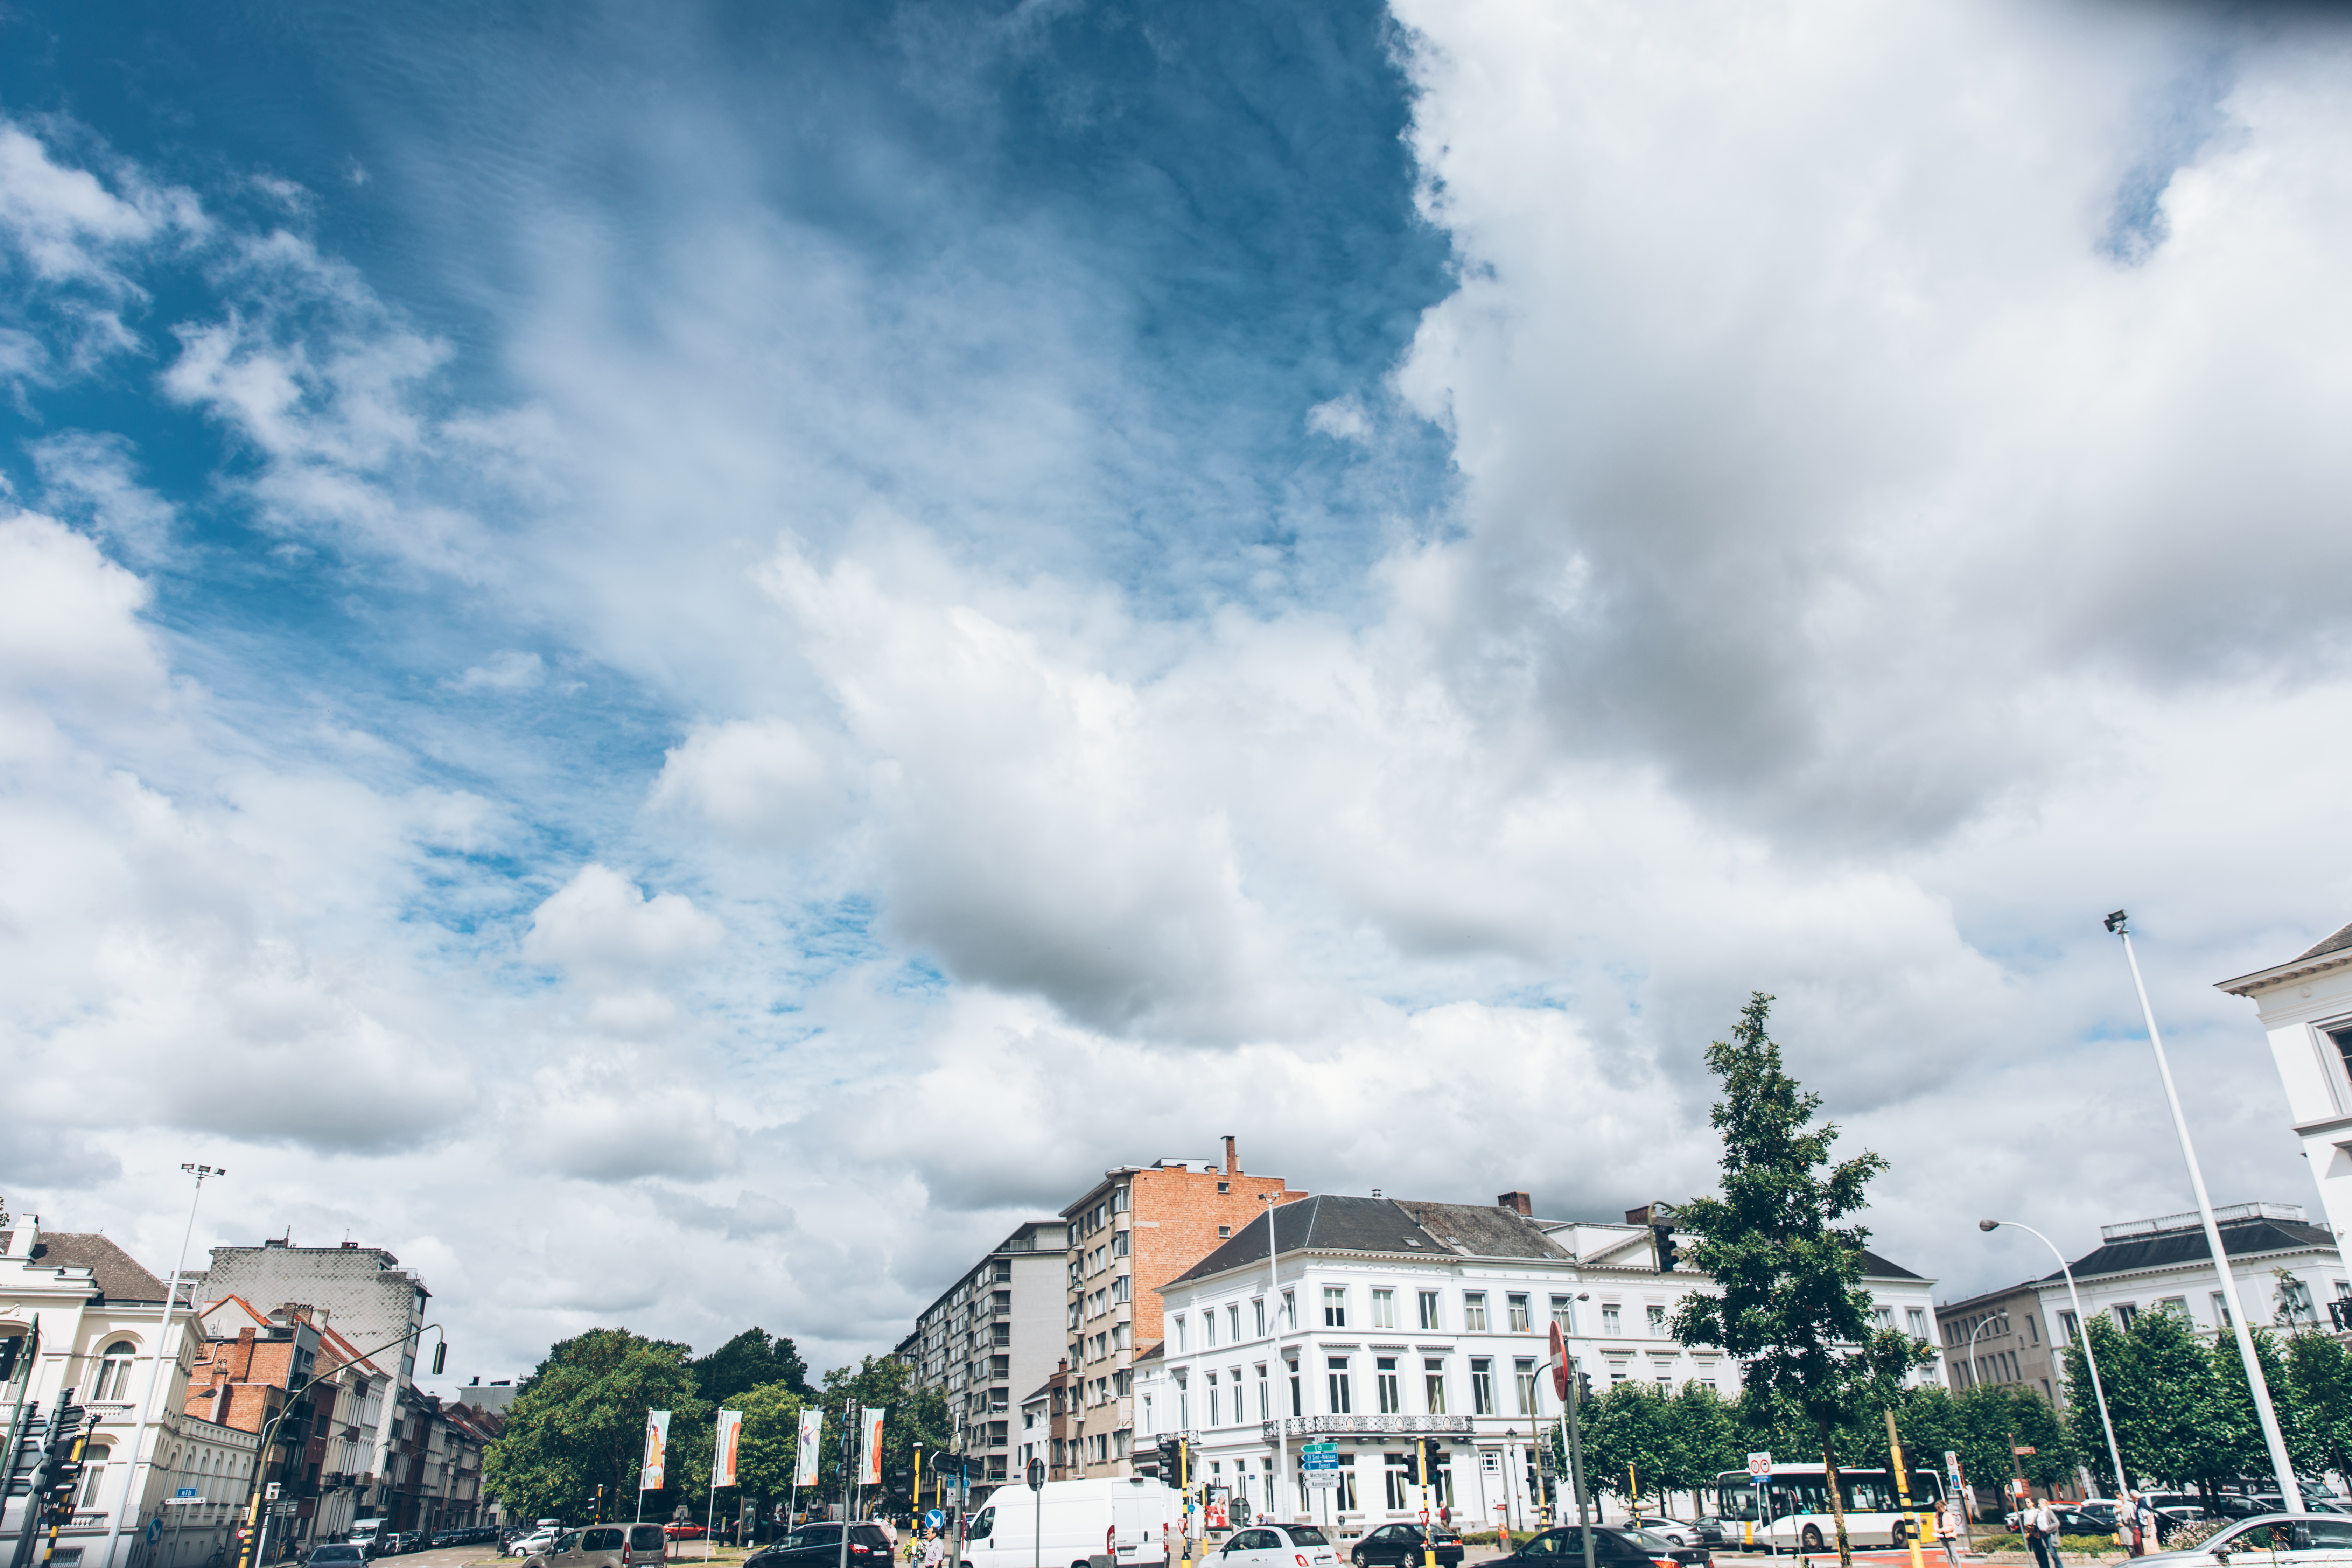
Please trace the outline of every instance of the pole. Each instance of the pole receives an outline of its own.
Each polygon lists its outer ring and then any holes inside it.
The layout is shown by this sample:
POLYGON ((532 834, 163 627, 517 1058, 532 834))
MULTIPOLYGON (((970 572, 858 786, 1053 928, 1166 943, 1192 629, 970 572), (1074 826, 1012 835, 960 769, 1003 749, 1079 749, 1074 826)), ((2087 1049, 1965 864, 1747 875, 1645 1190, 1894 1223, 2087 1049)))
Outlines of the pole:
POLYGON ((1911 1524, 1906 1534, 1909 1550, 1910 1568, 1924 1568, 1920 1541, 1922 1530, 1913 1513, 1903 1453, 1894 1412, 1890 1406, 1885 1412, 1890 1447, 1890 1452, 1901 1510, 1911 1524))
POLYGON ((851 1527, 850 1489, 856 1462, 859 1404, 855 1399, 845 1399, 844 1406, 843 1462, 842 1489, 843 1510, 838 1547, 838 1568, 848 1568, 849 1534, 851 1527))
POLYGON ((2066 1283, 2092 1384, 2118 1489, 2128 1491, 2131 1483, 2123 1467, 2095 1359, 2089 1325, 2068 1261, 2052 1240, 2034 1228, 2013 1221, 1979 1221, 1979 1229, 1990 1231, 2006 1224, 2041 1239, 2057 1258, 2066 1283))
POLYGON ((1582 1394, 1583 1375, 1580 1370, 1570 1365, 1570 1396, 1565 1403, 1565 1417, 1569 1439, 1571 1484, 1576 1496, 1580 1531, 1582 1542, 1583 1568, 1595 1568, 1595 1544, 1593 1526, 1589 1517, 1580 1437, 1580 1425, 1578 1409, 1582 1394))
POLYGON ((179 1254, 171 1278, 165 1282, 165 1299, 146 1386, 142 1391, 138 1425, 134 1428, 133 1453, 121 1505, 112 1512, 100 1568, 113 1568, 115 1552, 124 1517, 138 1505, 140 1472, 152 1462, 146 1458, 147 1428, 158 1384, 161 1380, 160 1364, 178 1293, 180 1273, 192 1234, 204 1182, 207 1175, 226 1174, 225 1170, 194 1163, 183 1163, 182 1170, 195 1176, 194 1190, 179 1254))
MULTIPOLYGON (((2216 1220, 2132 944, 2126 912, 2119 910, 2106 918, 2106 927, 2119 936, 2129 965, 2214 1264, 2258 1416, 2287 1512, 2302 1513, 2304 1505, 2296 1475, 2287 1450, 2245 1317, 2241 1306, 2216 1220)), ((2128 1485, 2119 1471, 2118 1487, 2128 1485)), ((2084 1329, 2087 1352, 2088 1328, 2084 1329)))
POLYGON ((2005 1316, 1993 1315, 1983 1318, 1970 1333, 1968 1347, 1968 1354, 1972 1387, 1981 1385, 1981 1378, 1974 1349, 1975 1341, 1979 1334, 1999 1322, 2006 1323, 2005 1316))
MULTIPOLYGON (((1276 1216, 1278 1205, 1273 1194, 1259 1194, 1267 1206, 1269 1268, 1269 1291, 1268 1303, 1273 1342, 1271 1373, 1283 1374, 1281 1305, 1278 1267, 1279 1251, 1276 1230, 1276 1216)), ((1279 1489, 1288 1479, 1286 1436, 1287 1415, 1277 1409, 1275 1413, 1277 1454, 1274 1476, 1269 1484, 1268 1508, 1278 1517, 1282 1517, 1278 1500, 1279 1489)))
POLYGON ((1190 1568, 1192 1544, 1192 1515, 1189 1474, 1190 1439, 1179 1436, 1179 1467, 1180 1494, 1184 1523, 1181 1549, 1181 1568, 1190 1568))

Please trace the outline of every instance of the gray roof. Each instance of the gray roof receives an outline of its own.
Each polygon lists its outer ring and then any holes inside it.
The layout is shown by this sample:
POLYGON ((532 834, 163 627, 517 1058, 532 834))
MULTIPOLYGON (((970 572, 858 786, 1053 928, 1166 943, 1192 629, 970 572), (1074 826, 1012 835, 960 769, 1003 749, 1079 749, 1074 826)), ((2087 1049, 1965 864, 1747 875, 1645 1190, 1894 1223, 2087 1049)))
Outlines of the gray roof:
POLYGON ((103 1234, 41 1231, 31 1256, 41 1266, 89 1268, 101 1296, 105 1300, 162 1303, 165 1298, 165 1284, 103 1234))
MULTIPOLYGON (((2201 1226, 2107 1242, 2071 1266, 2076 1277, 2115 1274, 2210 1260, 2210 1250, 2201 1226)), ((2336 1251, 2336 1239, 2326 1228, 2305 1223, 2266 1217, 2250 1220, 2223 1222, 2219 1226, 2225 1254, 2231 1257, 2313 1248, 2336 1251)), ((2062 1270, 2044 1277, 2044 1283, 2062 1281, 2064 1276, 2062 1270)))
POLYGON ((2300 962, 2352 948, 2352 924, 2347 924, 2290 962, 2300 962))
MULTIPOLYGON (((1285 1254, 1304 1250, 1393 1254, 1402 1256, 1504 1258, 1573 1261, 1573 1258, 1529 1219, 1497 1205, 1472 1205, 1424 1201, 1319 1194, 1281 1205, 1272 1210, 1276 1246, 1285 1254)), ((1261 1215, 1171 1283, 1210 1276, 1267 1259, 1267 1215, 1261 1215)))
POLYGON ((1864 1247, 1861 1252, 1865 1278, 1921 1279, 1925 1278, 1887 1259, 1864 1247))

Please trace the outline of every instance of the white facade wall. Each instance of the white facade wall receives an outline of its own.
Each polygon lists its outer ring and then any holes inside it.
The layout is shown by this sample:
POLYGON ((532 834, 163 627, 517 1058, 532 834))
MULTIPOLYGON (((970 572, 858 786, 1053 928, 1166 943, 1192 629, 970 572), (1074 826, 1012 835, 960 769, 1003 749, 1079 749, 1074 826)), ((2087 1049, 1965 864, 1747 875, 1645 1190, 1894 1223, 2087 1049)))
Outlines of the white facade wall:
MULTIPOLYGON (((1165 1352, 1138 1372, 1138 1446, 1174 1432, 1193 1435, 1201 1470, 1192 1479, 1232 1488, 1260 1514, 1295 1515, 1301 1504, 1292 1485, 1272 1486, 1278 1422, 1293 1469, 1301 1440, 1333 1439, 1355 1473, 1351 1509, 1328 1490, 1306 1493, 1306 1510, 1315 1521, 1348 1533, 1417 1514, 1420 1499, 1389 1492, 1387 1454, 1412 1435, 1440 1435, 1449 1445, 1454 1517, 1464 1528, 1490 1528, 1507 1513, 1515 1527, 1538 1522, 1530 1494, 1533 1437, 1561 1414, 1544 1368, 1553 1315, 1559 1312, 1572 1358, 1598 1388, 1638 1378, 1673 1390, 1694 1379, 1730 1397, 1740 1392, 1736 1363, 1717 1352, 1683 1348, 1664 1330, 1682 1298, 1707 1283, 1696 1273, 1661 1274, 1608 1259, 1633 1246, 1636 1226, 1591 1226, 1600 1257, 1561 1261, 1286 1253, 1272 1275, 1264 1265, 1162 1287, 1165 1352), (1326 1324, 1326 1291, 1340 1291, 1345 1323, 1326 1324), (1437 1293, 1436 1328, 1421 1327, 1422 1292, 1437 1293), (1376 1291, 1391 1291, 1393 1327, 1376 1320, 1376 1291), (1472 1327, 1471 1297, 1483 1297, 1486 1328, 1472 1327), (1527 1297, 1525 1327, 1512 1319, 1512 1297, 1527 1297), (1296 1324, 1278 1307, 1286 1294, 1296 1324), (1270 1322, 1257 1331, 1261 1305, 1270 1322)), ((1869 1280, 1883 1321, 1933 1341, 1932 1280, 1869 1280)), ((1638 1226, 1640 1251, 1648 1258, 1649 1230, 1638 1226)), ((1916 1381, 1941 1380, 1931 1366, 1916 1381)))
MULTIPOLYGON (((2194 1325, 2208 1335, 2228 1332, 2217 1274, 2208 1257, 2176 1265, 2110 1274, 2075 1276, 2084 1312, 2107 1315, 2121 1324, 2131 1314, 2168 1308, 2183 1312, 2194 1325)), ((2230 1258, 2231 1274, 2242 1309, 2255 1326, 2277 1326, 2293 1293, 2284 1289, 2284 1280, 2297 1280, 2304 1286, 2320 1327, 2328 1324, 2327 1303, 2352 1294, 2352 1284, 2340 1252, 2332 1247, 2314 1247, 2230 1258)), ((2053 1343, 2073 1343, 2074 1309, 2064 1279, 2042 1282, 2037 1289, 2046 1333, 2058 1335, 2053 1343)), ((2262 1207, 2301 1220, 2304 1211, 2297 1205, 2266 1205, 2262 1207)))
POLYGON ((2326 1226, 2341 1245, 2352 1226, 2352 1069, 2347 1069, 2347 1048, 2352 1046, 2352 945, 2327 952, 2316 952, 2277 967, 2221 984, 2219 988, 2253 1001, 2285 1099, 2289 1121, 2303 1147, 2317 1186, 2326 1226))

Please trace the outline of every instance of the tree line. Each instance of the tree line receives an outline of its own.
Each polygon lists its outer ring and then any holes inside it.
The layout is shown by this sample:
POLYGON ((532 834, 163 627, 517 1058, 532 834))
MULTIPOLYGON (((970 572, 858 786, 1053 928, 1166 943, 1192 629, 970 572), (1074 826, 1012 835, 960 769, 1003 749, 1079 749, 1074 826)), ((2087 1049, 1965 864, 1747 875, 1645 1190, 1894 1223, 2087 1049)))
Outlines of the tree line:
POLYGON ((914 1389, 909 1367, 881 1356, 830 1371, 814 1387, 793 1342, 753 1327, 700 1359, 687 1345, 614 1329, 595 1329, 557 1344, 517 1390, 501 1433, 484 1451, 483 1485, 511 1518, 583 1518, 600 1506, 606 1519, 635 1517, 647 1410, 671 1411, 663 1487, 642 1498, 644 1518, 702 1517, 709 1500, 717 1410, 740 1410, 736 1487, 718 1500, 721 1518, 755 1514, 792 1495, 801 1412, 814 1406, 825 1414, 822 1477, 807 1501, 840 1495, 842 1416, 847 1401, 886 1410, 882 1463, 886 1473, 910 1468, 914 1444, 938 1454, 950 1436, 947 1404, 940 1391, 914 1389))

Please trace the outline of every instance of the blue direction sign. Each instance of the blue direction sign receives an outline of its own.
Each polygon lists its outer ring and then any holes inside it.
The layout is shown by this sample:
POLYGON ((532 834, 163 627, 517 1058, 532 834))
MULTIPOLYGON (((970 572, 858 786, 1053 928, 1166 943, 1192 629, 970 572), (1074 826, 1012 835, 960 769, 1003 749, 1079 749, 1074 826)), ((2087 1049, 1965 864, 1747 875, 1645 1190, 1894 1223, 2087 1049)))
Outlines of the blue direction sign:
POLYGON ((1301 1468, 1307 1470, 1339 1469, 1339 1464, 1336 1445, 1325 1443, 1304 1446, 1301 1450, 1301 1468))
POLYGON ((182 1498, 193 1498, 198 1495, 196 1488, 190 1487, 178 1488, 175 1495, 182 1498))
POLYGON ((944 1510, 935 1508, 926 1511, 923 1517, 924 1528, 935 1530, 943 1528, 945 1521, 944 1510))
POLYGON ((146 1527, 146 1537, 151 1545, 159 1540, 162 1532, 162 1521, 160 1517, 151 1518, 146 1527))

